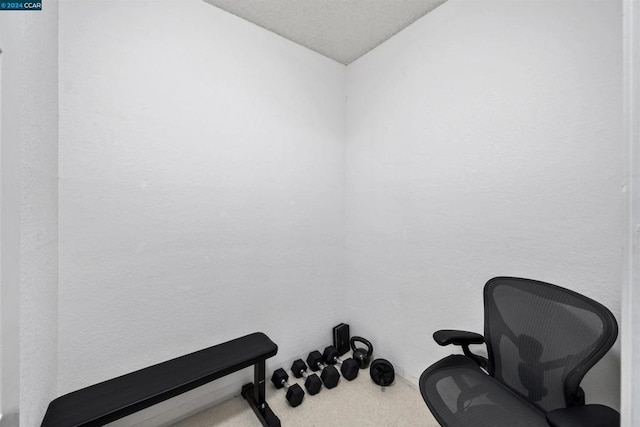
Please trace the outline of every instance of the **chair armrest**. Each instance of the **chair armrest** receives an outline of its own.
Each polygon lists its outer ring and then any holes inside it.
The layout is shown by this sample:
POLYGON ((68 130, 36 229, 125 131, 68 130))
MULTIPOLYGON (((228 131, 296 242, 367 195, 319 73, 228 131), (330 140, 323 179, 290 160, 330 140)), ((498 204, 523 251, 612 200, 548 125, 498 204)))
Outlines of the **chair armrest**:
POLYGON ((486 370, 488 369, 488 362, 487 358, 474 354, 470 351, 469 346, 471 344, 481 344, 485 342, 484 337, 477 333, 458 330, 439 330, 433 333, 434 340, 441 346, 445 346, 451 344, 462 346, 463 352, 464 354, 475 362, 482 368, 486 370))
POLYGON ((484 337, 477 333, 458 330, 439 330, 434 332, 433 337, 437 344, 444 346, 451 344, 458 345, 480 344, 484 343, 484 337))
POLYGON ((554 410, 547 414, 547 421, 551 427, 615 427, 620 426, 620 414, 616 411, 606 406, 597 404, 571 407, 554 410))

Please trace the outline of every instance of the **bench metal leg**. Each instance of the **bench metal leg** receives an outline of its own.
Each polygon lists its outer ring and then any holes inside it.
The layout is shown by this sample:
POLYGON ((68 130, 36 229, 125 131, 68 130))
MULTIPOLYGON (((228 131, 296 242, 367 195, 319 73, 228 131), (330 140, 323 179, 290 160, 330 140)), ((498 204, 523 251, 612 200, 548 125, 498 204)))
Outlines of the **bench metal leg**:
POLYGON ((243 386, 241 392, 242 396, 246 399, 263 426, 268 427, 280 427, 281 425, 279 418, 274 413, 268 405, 265 399, 265 362, 264 360, 254 365, 254 383, 250 383, 243 386))
POLYGON ((266 369, 266 365, 265 360, 254 365, 254 396, 257 403, 260 404, 265 403, 266 399, 265 387, 266 369))

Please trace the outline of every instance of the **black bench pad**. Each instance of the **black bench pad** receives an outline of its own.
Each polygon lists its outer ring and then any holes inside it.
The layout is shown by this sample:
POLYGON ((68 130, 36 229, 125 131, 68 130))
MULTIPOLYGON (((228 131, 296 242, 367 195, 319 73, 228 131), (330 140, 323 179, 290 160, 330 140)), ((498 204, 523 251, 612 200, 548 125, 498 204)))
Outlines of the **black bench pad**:
POLYGON ((149 367, 81 389, 57 398, 50 403, 42 424, 45 427, 100 426, 136 412, 244 368, 248 367, 275 355, 278 347, 264 333, 254 333, 249 335, 149 367))

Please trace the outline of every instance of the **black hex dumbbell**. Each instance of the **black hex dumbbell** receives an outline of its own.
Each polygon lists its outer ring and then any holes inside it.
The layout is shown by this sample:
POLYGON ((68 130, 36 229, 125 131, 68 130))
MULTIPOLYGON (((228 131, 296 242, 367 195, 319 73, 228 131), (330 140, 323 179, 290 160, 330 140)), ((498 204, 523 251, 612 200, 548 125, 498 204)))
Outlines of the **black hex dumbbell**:
POLYGON ((305 377, 305 387, 311 396, 321 392, 322 382, 318 376, 314 373, 309 375, 307 372, 307 366, 302 359, 298 359, 293 362, 291 367, 291 371, 296 378, 305 377))
POLYGON ((324 363, 322 355, 319 351, 316 350, 309 353, 307 360, 308 365, 312 371, 317 371, 322 369, 322 372, 320 376, 323 383, 327 389, 330 389, 336 387, 340 379, 340 375, 335 367, 331 365, 327 365, 324 363))
POLYGON ((331 365, 340 364, 340 371, 343 377, 350 381, 354 379, 358 376, 359 371, 359 367, 357 363, 354 359, 350 358, 343 360, 340 357, 338 350, 333 346, 329 346, 325 348, 323 354, 323 358, 326 364, 331 365))
POLYGON ((280 389, 284 387, 287 389, 286 398, 289 403, 292 407, 296 407, 302 403, 305 394, 302 388, 297 384, 289 385, 287 381, 288 380, 288 376, 284 369, 280 368, 273 372, 271 379, 272 382, 277 389, 280 389))

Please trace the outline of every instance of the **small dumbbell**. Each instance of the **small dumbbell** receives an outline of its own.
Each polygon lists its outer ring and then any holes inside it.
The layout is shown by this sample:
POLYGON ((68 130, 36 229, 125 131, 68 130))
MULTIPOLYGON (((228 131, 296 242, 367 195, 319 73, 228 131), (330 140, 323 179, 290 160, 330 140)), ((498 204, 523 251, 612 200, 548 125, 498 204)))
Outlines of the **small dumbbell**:
POLYGON ((350 358, 343 360, 340 358, 338 350, 333 346, 329 346, 324 349, 323 358, 326 364, 331 365, 340 364, 340 371, 343 377, 350 381, 354 379, 358 376, 359 371, 359 367, 357 363, 354 359, 350 358))
POLYGON ((284 387, 287 389, 286 398, 289 403, 292 407, 296 407, 302 403, 305 394, 302 388, 297 384, 289 385, 287 381, 288 380, 288 376, 284 369, 280 368, 273 372, 271 379, 272 382, 277 389, 280 389, 284 387))
POLYGON ((307 372, 307 366, 302 359, 298 359, 293 362, 291 367, 291 371, 296 378, 305 377, 305 387, 311 396, 321 392, 322 382, 318 376, 314 373, 310 375, 307 372))
POLYGON ((316 350, 309 353, 307 360, 308 365, 312 371, 317 371, 322 369, 322 372, 320 376, 324 385, 328 389, 336 387, 340 379, 340 375, 335 367, 324 363, 322 355, 319 351, 316 350))

